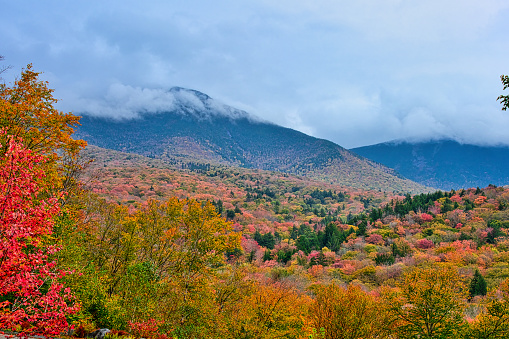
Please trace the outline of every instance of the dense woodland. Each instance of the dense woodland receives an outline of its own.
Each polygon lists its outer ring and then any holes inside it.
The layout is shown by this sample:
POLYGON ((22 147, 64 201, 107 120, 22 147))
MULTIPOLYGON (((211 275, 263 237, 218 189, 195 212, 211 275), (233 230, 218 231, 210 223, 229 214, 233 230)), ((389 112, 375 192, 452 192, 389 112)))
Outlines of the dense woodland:
POLYGON ((509 330, 509 188, 495 186, 401 196, 393 192, 357 190, 275 172, 193 163, 168 164, 164 161, 92 147, 85 149, 85 142, 71 138, 79 118, 54 110, 52 92, 29 65, 12 87, 0 84, 0 330, 36 334, 83 337, 97 328, 109 328, 108 338, 508 338, 509 330))

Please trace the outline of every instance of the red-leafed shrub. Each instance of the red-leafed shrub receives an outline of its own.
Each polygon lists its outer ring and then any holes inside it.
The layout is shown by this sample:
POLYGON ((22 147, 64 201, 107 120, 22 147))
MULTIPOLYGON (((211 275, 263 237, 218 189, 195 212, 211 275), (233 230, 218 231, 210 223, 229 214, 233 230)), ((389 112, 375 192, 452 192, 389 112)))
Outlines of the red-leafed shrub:
POLYGON ((382 236, 378 234, 372 234, 366 238, 366 242, 377 245, 383 245, 385 242, 382 236))
POLYGON ((129 326, 131 330, 132 334, 133 334, 137 337, 153 339, 166 339, 169 337, 166 335, 158 332, 158 327, 162 323, 153 319, 148 319, 148 320, 137 322, 129 322, 129 326))
POLYGON ((432 248, 434 247, 434 243, 431 241, 427 239, 418 239, 416 243, 416 247, 422 249, 427 249, 432 248))
POLYGON ((56 246, 47 245, 45 241, 53 232, 53 218, 61 211, 56 197, 41 198, 41 183, 44 178, 43 166, 46 158, 40 155, 35 155, 20 143, 10 139, 4 154, 0 156, 0 298, 0 329, 9 329, 20 330, 24 333, 36 333, 50 335, 59 334, 69 327, 65 316, 76 312, 78 308, 70 291, 57 281, 66 274, 55 268, 56 263, 49 257, 59 250, 56 246))
POLYGON ((431 222, 433 220, 433 216, 427 213, 422 213, 421 212, 420 217, 423 222, 431 222))

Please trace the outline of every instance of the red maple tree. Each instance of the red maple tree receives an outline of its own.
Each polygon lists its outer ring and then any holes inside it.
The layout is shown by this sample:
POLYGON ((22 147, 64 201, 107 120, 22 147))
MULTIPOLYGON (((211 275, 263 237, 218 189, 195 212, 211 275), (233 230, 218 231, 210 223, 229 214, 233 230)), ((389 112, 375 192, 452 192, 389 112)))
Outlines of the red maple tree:
POLYGON ((71 292, 57 280, 67 273, 56 268, 56 262, 50 258, 60 249, 48 243, 54 224, 54 218, 60 211, 57 197, 45 197, 41 184, 44 179, 44 172, 42 168, 46 158, 25 148, 21 142, 10 138, 6 152, 0 156, 0 329, 16 330, 25 333, 51 335, 59 334, 69 326, 65 316, 76 312, 79 308, 71 292))

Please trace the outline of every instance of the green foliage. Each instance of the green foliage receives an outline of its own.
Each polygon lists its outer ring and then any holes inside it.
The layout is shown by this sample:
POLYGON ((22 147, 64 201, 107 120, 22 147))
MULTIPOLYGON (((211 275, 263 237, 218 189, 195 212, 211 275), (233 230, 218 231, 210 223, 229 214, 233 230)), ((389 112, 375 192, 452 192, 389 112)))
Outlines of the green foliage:
POLYGON ((480 273, 479 270, 476 270, 472 279, 470 283, 469 292, 471 298, 478 295, 482 296, 486 295, 487 291, 487 286, 486 282, 484 278, 480 273))
POLYGON ((173 327, 178 324, 183 332, 190 331, 210 311, 201 303, 212 298, 208 286, 215 277, 215 268, 225 264, 225 253, 232 253, 239 249, 239 235, 233 232, 229 223, 217 216, 215 208, 212 204, 202 205, 196 201, 172 199, 164 203, 152 201, 132 214, 126 208, 105 203, 91 198, 87 204, 88 224, 81 230, 76 229, 75 235, 62 240, 68 250, 64 252, 67 265, 76 267, 82 274, 70 282, 83 302, 85 312, 91 316, 97 326, 121 329, 127 329, 129 322, 155 319, 173 327))
MULTIPOLYGON (((54 237, 43 240, 63 248, 55 257, 58 267, 78 273, 60 278, 81 300, 82 312, 68 318, 77 324, 131 330, 139 335, 187 338, 295 338, 304 336, 327 338, 458 338, 466 332, 472 338, 507 338, 509 332, 508 283, 500 281, 509 276, 508 239, 509 214, 504 208, 509 202, 508 188, 498 187, 412 195, 356 191, 275 172, 258 171, 171 159, 166 163, 129 154, 122 155, 94 150, 102 176, 95 190, 114 203, 108 203, 86 193, 69 200, 69 208, 55 218, 54 237), (468 327, 465 321, 465 297, 485 296, 488 284, 491 292, 484 298, 473 298, 480 313, 468 327), (467 289, 467 272, 481 266, 487 280, 477 270, 467 289), (384 236, 384 240, 371 245, 368 235, 384 236), (419 246, 423 236, 432 237, 431 246, 419 246), (431 262, 445 262, 447 266, 426 267, 431 262), (351 282, 347 289, 338 285, 343 281, 351 282), (221 215, 236 222, 230 224, 221 215)), ((334 159, 320 153, 318 162, 305 168, 298 166, 287 171, 319 177, 322 164, 331 174, 320 178, 336 176, 334 159)), ((233 156, 239 163, 246 164, 240 151, 224 148, 222 156, 233 156)), ((5 295, 0 302, 15 302, 13 295, 5 295)), ((55 140, 52 150, 64 147, 61 140, 55 140)), ((74 125, 75 120, 68 117, 59 123, 74 125)), ((67 151, 75 151, 83 144, 71 142, 74 148, 67 151)), ((43 283, 40 291, 45 292, 48 285, 43 283)))
POLYGON ((457 270, 450 268, 437 266, 437 267, 418 268, 407 273, 399 286, 399 291, 386 290, 384 297, 385 303, 393 317, 393 324, 399 338, 456 338, 460 337, 465 325, 463 316, 465 289, 457 270))
POLYGON ((367 227, 367 222, 366 220, 362 220, 358 226, 358 228, 356 234, 362 236, 366 235, 367 227))
MULTIPOLYGON (((184 175, 152 162, 144 172, 144 182, 134 182, 147 196, 150 185, 164 197, 174 194, 196 196, 202 203, 221 200, 225 217, 230 209, 235 212, 235 228, 237 234, 243 233, 243 254, 225 266, 212 265, 212 274, 209 279, 197 279, 190 290, 167 282, 159 289, 155 288, 156 294, 166 290, 166 299, 161 299, 167 311, 164 315, 166 329, 184 319, 177 327, 181 337, 191 337, 200 333, 201 337, 247 337, 270 329, 265 325, 256 330, 254 324, 259 323, 251 308, 263 312, 257 302, 263 302, 249 299, 253 292, 247 287, 243 292, 227 290, 238 298, 226 306, 229 310, 217 313, 218 305, 213 297, 218 286, 224 284, 215 278, 217 270, 228 270, 236 264, 250 272, 243 278, 245 282, 256 284, 288 283, 302 292, 311 281, 315 284, 332 280, 361 284, 376 295, 379 285, 396 286, 404 273, 429 262, 443 262, 462 268, 460 272, 471 272, 471 267, 482 266, 488 286, 494 290, 509 273, 502 255, 507 248, 505 223, 509 221, 507 213, 499 209, 500 202, 509 201, 507 189, 489 187, 476 193, 475 189, 409 196, 373 194, 345 190, 344 200, 340 203, 334 200, 334 186, 318 185, 278 173, 255 172, 247 170, 212 167, 206 175, 198 172, 184 175), (417 250, 422 235, 429 232, 434 242, 431 246, 417 250), (381 234, 385 240, 378 245, 366 245, 366 235, 381 234), (237 320, 239 312, 249 315, 251 320, 237 320), (501 231, 491 244, 491 229, 501 231), (363 207, 378 204, 382 207, 375 207, 370 214, 363 207), (176 192, 163 189, 164 185, 177 188, 176 192), (233 209, 237 206, 242 207, 242 215, 233 209), (283 211, 289 218, 286 223, 282 216, 283 211), (344 225, 347 215, 351 226, 344 225), (163 184, 158 184, 159 177, 164 178, 163 184), (334 251, 321 251, 324 246, 334 251), (259 248, 253 239, 264 247, 259 248), (319 252, 310 256, 312 251, 319 252)), ((103 301, 96 304, 95 309, 105 311, 103 317, 111 322, 127 319, 120 298, 115 299, 123 287, 118 287, 110 297, 107 288, 97 298, 103 301)), ((116 167, 116 181, 111 181, 113 186, 101 186, 104 191, 112 189, 119 181, 142 176, 124 168, 116 167)), ((390 322, 394 327, 392 336, 400 335, 399 322, 390 322)), ((240 253, 240 249, 233 249, 225 254, 240 253)), ((112 279, 103 274, 105 285, 112 279)), ((149 317, 138 307, 145 320, 149 317)), ((135 210, 142 208, 140 204, 131 208, 135 210)), ((111 223, 107 218, 99 223, 111 223)), ((154 282, 147 282, 154 287, 159 286, 154 282)), ((310 329, 301 333, 308 336, 310 329)), ((117 201, 124 202, 120 194, 117 201)), ((462 275, 462 281, 467 281, 467 277, 462 275)), ((145 196, 136 202, 146 200, 145 196)))
POLYGON ((393 255, 390 253, 378 253, 375 258, 375 263, 378 265, 392 265, 395 263, 395 259, 393 255))
POLYGON ((493 244, 497 241, 495 239, 500 236, 504 235, 504 234, 501 230, 502 226, 502 222, 499 220, 493 220, 489 221, 487 226, 492 229, 487 234, 486 242, 492 244, 493 244))
POLYGON ((275 239, 273 234, 269 232, 263 235, 260 234, 257 230, 254 235, 254 240, 258 242, 259 245, 265 247, 269 249, 273 249, 275 245, 275 239))
POLYGON ((396 239, 392 245, 391 244, 393 256, 397 257, 397 256, 401 257, 405 257, 413 252, 413 251, 408 242, 408 241, 401 239, 396 239))

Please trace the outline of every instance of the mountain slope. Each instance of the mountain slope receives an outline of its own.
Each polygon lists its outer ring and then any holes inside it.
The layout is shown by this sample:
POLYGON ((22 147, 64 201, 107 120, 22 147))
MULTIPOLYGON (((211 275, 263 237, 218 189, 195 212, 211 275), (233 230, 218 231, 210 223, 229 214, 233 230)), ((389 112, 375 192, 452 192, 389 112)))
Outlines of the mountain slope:
POLYGON ((473 187, 485 187, 491 184, 500 186, 509 184, 509 147, 487 147, 461 144, 455 141, 447 140, 420 143, 398 142, 385 143, 352 149, 355 153, 395 169, 404 176, 421 184, 446 190, 473 187))
POLYGON ((244 112, 218 103, 206 95, 196 91, 175 88, 170 91, 176 94, 172 108, 165 112, 155 113, 140 113, 138 119, 122 120, 92 116, 84 114, 77 135, 96 146, 163 159, 176 163, 203 162, 292 173, 352 187, 367 189, 381 189, 388 191, 421 192, 426 188, 405 179, 391 169, 363 158, 329 141, 315 138, 294 130, 262 121, 244 112))

